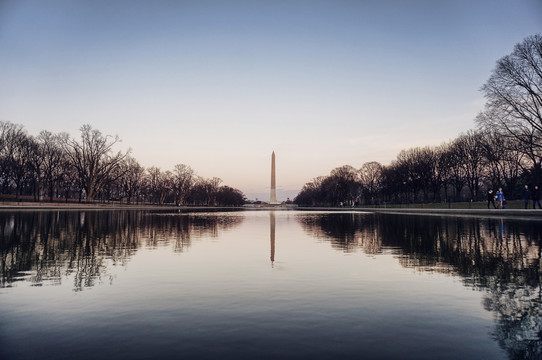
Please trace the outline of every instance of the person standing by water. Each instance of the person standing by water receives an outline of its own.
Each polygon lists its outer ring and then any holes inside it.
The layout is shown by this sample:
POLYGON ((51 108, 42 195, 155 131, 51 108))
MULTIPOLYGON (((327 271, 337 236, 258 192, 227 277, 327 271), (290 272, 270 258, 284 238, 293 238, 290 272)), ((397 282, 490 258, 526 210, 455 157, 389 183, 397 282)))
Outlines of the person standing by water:
POLYGON ((542 209, 542 207, 540 201, 540 192, 539 187, 535 185, 532 193, 533 205, 533 209, 535 209, 535 205, 538 204, 539 209, 542 209))
POLYGON ((494 209, 496 209, 495 202, 494 203, 495 196, 492 189, 489 189, 487 193, 487 206, 488 210, 490 207, 490 203, 492 204, 494 209))
POLYGON ((498 188, 500 189, 496 192, 497 202, 497 206, 499 209, 503 209, 504 207, 504 194, 502 190, 502 188, 498 188))
POLYGON ((528 187, 528 185, 525 185, 523 190, 522 191, 522 198, 524 201, 524 209, 526 209, 528 208, 528 204, 531 196, 530 195, 530 191, 528 187))

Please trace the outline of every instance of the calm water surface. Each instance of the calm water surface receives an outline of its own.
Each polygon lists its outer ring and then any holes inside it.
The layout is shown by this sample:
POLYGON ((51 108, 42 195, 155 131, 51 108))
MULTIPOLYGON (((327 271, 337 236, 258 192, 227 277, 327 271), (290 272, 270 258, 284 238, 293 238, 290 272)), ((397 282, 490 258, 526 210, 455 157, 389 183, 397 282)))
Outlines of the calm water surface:
POLYGON ((0 359, 108 359, 189 358, 206 359, 275 359, 279 358, 320 359, 541 359, 542 318, 540 268, 542 221, 349 213, 326 213, 283 211, 199 213, 132 211, 92 211, 16 212, 0 212, 0 359))

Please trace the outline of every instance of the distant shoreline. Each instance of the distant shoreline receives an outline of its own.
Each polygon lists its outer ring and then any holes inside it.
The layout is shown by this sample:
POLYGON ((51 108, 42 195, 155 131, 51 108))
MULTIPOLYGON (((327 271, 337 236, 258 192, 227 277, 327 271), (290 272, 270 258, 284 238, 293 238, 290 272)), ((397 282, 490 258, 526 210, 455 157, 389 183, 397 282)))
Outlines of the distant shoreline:
POLYGON ((362 208, 358 207, 354 208, 350 208, 346 207, 342 208, 327 208, 323 207, 317 208, 300 207, 296 210, 305 211, 311 210, 314 211, 344 211, 363 212, 387 214, 416 215, 452 216, 470 216, 493 217, 503 218, 501 217, 528 218, 534 220, 542 220, 542 209, 467 209, 425 208, 362 208))
POLYGON ((202 206, 186 205, 178 206, 169 204, 165 205, 137 204, 86 203, 80 203, 70 202, 66 203, 58 202, 25 202, 5 201, 0 203, 0 211, 11 210, 174 210, 197 211, 206 211, 204 210, 216 211, 225 210, 223 211, 242 210, 251 211, 275 209, 286 210, 291 210, 297 208, 296 206, 286 205, 270 205, 266 204, 258 205, 236 206, 202 206))
POLYGON ((28 202, 4 202, 0 204, 0 211, 5 210, 197 210, 211 209, 238 210, 243 209, 243 207, 217 207, 195 206, 154 205, 128 204, 121 205, 117 204, 82 203, 70 203, 28 202))
POLYGON ((301 207, 289 205, 267 205, 267 204, 237 207, 203 206, 146 205, 134 205, 73 203, 50 203, 46 202, 42 203, 34 202, 4 202, 0 204, 0 211, 11 211, 15 210, 20 211, 24 210, 31 211, 45 211, 58 210, 67 211, 71 210, 75 211, 88 210, 98 211, 99 210, 170 210, 201 212, 208 211, 256 211, 275 210, 329 212, 361 212, 395 214, 412 215, 466 216, 513 217, 526 217, 532 219, 542 219, 542 210, 538 209, 469 209, 425 208, 399 208, 367 207, 301 207))

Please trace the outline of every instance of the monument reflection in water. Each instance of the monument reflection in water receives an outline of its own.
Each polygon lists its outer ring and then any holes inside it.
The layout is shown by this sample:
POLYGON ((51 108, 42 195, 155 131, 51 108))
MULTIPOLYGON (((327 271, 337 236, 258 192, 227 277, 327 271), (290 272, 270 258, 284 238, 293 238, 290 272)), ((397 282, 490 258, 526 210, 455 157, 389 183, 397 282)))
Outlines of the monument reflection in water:
POLYGON ((229 358, 363 358, 536 359, 542 357, 541 340, 542 325, 540 271, 540 240, 542 229, 539 221, 346 213, 274 212, 182 213, 131 211, 101 212, 42 212, 0 212, 1 287, 0 292, 0 355, 1 359, 64 358, 229 358))

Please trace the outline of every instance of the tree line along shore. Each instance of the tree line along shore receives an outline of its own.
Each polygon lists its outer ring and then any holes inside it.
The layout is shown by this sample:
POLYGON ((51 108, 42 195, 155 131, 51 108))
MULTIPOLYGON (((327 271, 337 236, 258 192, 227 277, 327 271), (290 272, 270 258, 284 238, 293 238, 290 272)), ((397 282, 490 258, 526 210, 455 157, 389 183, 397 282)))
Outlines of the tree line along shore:
POLYGON ((437 146, 416 147, 401 151, 389 165, 383 165, 377 162, 367 162, 358 169, 349 165, 338 167, 326 176, 320 176, 305 184, 293 202, 301 206, 320 206, 401 204, 475 202, 486 200, 488 191, 503 188, 506 200, 519 199, 526 184, 529 189, 529 201, 540 195, 534 186, 541 186, 542 166, 542 35, 538 34, 526 38, 515 46, 512 52, 498 60, 489 78, 481 88, 486 100, 484 108, 475 119, 476 128, 461 134, 455 139, 437 146))
POLYGON ((0 201, 69 202, 144 204, 157 205, 166 204, 208 206, 238 206, 244 204, 245 196, 240 190, 221 184, 222 180, 216 177, 209 179, 198 176, 191 167, 183 164, 175 165, 173 171, 164 171, 154 166, 145 169, 129 152, 114 152, 113 148, 120 140, 118 136, 103 135, 100 131, 88 125, 81 126, 79 139, 72 138, 66 133, 55 134, 43 129, 37 136, 29 135, 22 125, 1 121, 0 126, 0 201))

